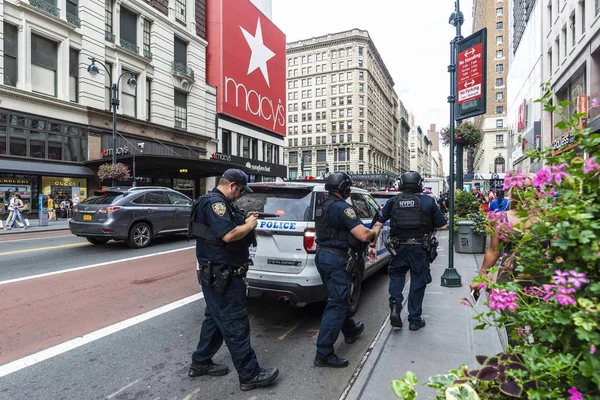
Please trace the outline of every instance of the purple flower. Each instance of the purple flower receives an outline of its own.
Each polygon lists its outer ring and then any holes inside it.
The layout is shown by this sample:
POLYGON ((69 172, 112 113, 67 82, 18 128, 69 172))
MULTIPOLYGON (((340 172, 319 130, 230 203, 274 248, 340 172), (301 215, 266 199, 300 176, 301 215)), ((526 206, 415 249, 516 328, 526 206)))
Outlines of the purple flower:
POLYGON ((544 168, 540 170, 534 175, 534 176, 532 180, 533 185, 537 187, 543 187, 547 183, 551 183, 552 179, 552 176, 549 169, 548 168, 544 168))
POLYGON ((530 296, 535 297, 543 297, 547 293, 540 287, 532 286, 530 287, 525 287, 523 290, 524 293, 530 296))
POLYGON ((599 107, 599 103, 598 98, 592 98, 591 104, 590 108, 597 108, 599 107))
POLYGON ((499 310, 509 309, 510 312, 514 312, 519 306, 516 296, 513 290, 508 292, 504 289, 493 289, 489 296, 489 308, 499 310))
POLYGON ((517 187, 522 188, 527 182, 528 177, 518 169, 516 170, 512 170, 507 173, 505 177, 504 186, 503 184, 503 189, 506 190, 512 187, 517 187))
POLYGON ((555 182, 559 183, 563 180, 562 179, 567 177, 568 173, 562 170, 568 165, 563 163, 557 166, 553 165, 549 167, 551 168, 553 174, 553 178, 555 182))
POLYGON ((579 273, 573 270, 572 270, 568 272, 571 276, 567 279, 569 283, 576 287, 576 288, 580 288, 582 284, 587 283, 590 281, 585 278, 586 274, 584 273, 579 273))
POLYGON ((572 388, 568 390, 568 392, 570 395, 570 400, 583 400, 583 398, 582 393, 579 392, 575 386, 572 387, 572 388))
POLYGON ((555 269, 555 274, 556 274, 552 279, 555 285, 566 285, 567 283, 567 278, 570 274, 567 272, 561 272, 563 271, 557 269, 556 271, 555 269))
POLYGON ((573 288, 568 288, 563 286, 559 286, 558 288, 558 292, 555 296, 556 300, 562 305, 565 306, 570 304, 571 305, 575 305, 576 301, 569 295, 577 291, 573 288))
POLYGON ((521 328, 520 327, 516 328, 517 334, 520 337, 525 340, 527 339, 531 330, 532 329, 528 326, 521 328))
POLYGON ((548 302, 550 298, 554 297, 555 292, 554 291, 555 285, 545 284, 543 287, 544 294, 543 299, 544 302, 548 302))
POLYGON ((585 160, 585 165, 583 168, 583 170, 584 174, 588 174, 589 172, 593 171, 598 168, 598 164, 594 162, 594 157, 591 157, 585 160))
POLYGON ((590 347, 590 349, 589 353, 592 355, 594 355, 596 352, 596 346, 592 344, 590 347))

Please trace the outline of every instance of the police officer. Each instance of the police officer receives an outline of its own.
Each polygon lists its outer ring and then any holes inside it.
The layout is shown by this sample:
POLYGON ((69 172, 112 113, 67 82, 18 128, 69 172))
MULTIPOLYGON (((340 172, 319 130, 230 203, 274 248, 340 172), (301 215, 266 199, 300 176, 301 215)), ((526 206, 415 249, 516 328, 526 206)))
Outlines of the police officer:
POLYGON ((317 208, 315 217, 317 249, 315 260, 317 268, 327 292, 328 300, 323 316, 317 341, 317 351, 313 364, 318 367, 342 368, 349 365, 348 360, 338 357, 334 352, 334 345, 341 331, 344 335, 346 343, 352 344, 364 330, 364 326, 362 322, 357 323, 348 317, 349 298, 351 289, 351 273, 347 271, 349 249, 370 241, 375 235, 373 231, 365 227, 357 216, 354 208, 345 201, 350 196, 352 181, 349 175, 343 172, 335 172, 327 178, 325 188, 329 193, 317 208))
POLYGON ((246 285, 243 279, 247 272, 250 245, 255 243, 254 229, 256 228, 258 212, 250 212, 246 217, 231 204, 245 192, 250 192, 247 175, 239 169, 228 169, 219 180, 218 186, 206 195, 198 199, 193 208, 190 224, 190 237, 196 237, 196 252, 198 264, 198 276, 206 302, 205 319, 202 325, 199 342, 193 356, 188 376, 195 377, 203 375, 220 376, 228 373, 228 366, 213 363, 212 358, 225 341, 238 374, 241 390, 250 390, 256 387, 271 385, 277 377, 279 372, 277 368, 266 369, 259 367, 256 355, 250 344, 250 329, 246 305, 246 285))
POLYGON ((390 227, 390 241, 394 243, 396 254, 390 262, 389 271, 390 278, 389 291, 390 296, 389 303, 391 311, 390 320, 392 326, 402 328, 400 313, 403 300, 402 292, 405 284, 406 273, 410 270, 411 279, 408 302, 408 314, 409 327, 410 331, 416 331, 425 326, 425 321, 421 318, 423 301, 426 285, 432 281, 429 269, 430 264, 428 251, 424 248, 424 242, 435 228, 442 229, 447 228, 447 222, 433 198, 422 193, 423 180, 418 172, 408 171, 403 174, 400 179, 400 187, 403 193, 387 201, 382 211, 382 215, 374 228, 377 237, 384 223, 391 218, 390 227))

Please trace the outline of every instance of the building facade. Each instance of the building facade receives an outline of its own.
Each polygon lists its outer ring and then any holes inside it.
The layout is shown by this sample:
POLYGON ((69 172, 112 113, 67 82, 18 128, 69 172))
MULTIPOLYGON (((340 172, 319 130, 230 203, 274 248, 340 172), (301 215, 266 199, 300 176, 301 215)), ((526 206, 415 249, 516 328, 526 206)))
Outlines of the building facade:
POLYGON ((132 167, 132 159, 137 154, 139 163, 135 183, 171 186, 193 197, 205 190, 203 177, 216 174, 214 164, 197 163, 187 168, 178 168, 179 160, 202 160, 215 148, 215 89, 206 85, 205 74, 206 53, 205 0, 164 2, 160 1, 112 0, 78 2, 67 0, 38 0, 29 2, 6 0, 0 4, 1 29, 0 52, 3 62, 0 68, 0 197, 4 200, 10 191, 20 191, 28 200, 28 207, 36 211, 38 194, 51 195, 59 200, 77 194, 83 199, 102 184, 94 174, 99 164, 110 161, 114 150, 119 160, 132 167), (118 84, 117 149, 112 149, 111 83, 118 84), (88 69, 93 56, 97 70, 88 69), (150 168, 162 162, 163 168, 150 168), (149 162, 150 157, 160 161, 149 162))
POLYGON ((323 177, 327 172, 340 171, 363 175, 387 173, 398 174, 403 164, 401 157, 404 135, 400 122, 403 107, 394 90, 394 82, 367 31, 356 29, 287 44, 287 135, 284 159, 287 165, 290 180, 308 176, 323 177))
POLYGON ((411 124, 412 128, 409 133, 410 165, 410 170, 419 172, 423 178, 427 178, 431 177, 431 155, 432 143, 422 129, 422 128, 414 123, 414 116, 410 113, 409 123, 411 124))
POLYGON ((506 82, 508 67, 509 39, 508 34, 509 30, 508 23, 508 2, 500 0, 474 0, 473 13, 473 32, 477 31, 483 28, 487 28, 487 52, 486 113, 480 116, 475 117, 475 122, 481 129, 484 135, 484 139, 479 147, 468 155, 473 158, 467 162, 467 170, 468 174, 504 173, 506 169, 507 151, 506 142, 507 136, 506 111, 507 87, 506 82))
POLYGON ((432 144, 431 149, 431 177, 436 178, 444 178, 445 176, 443 166, 443 156, 440 151, 439 132, 436 127, 436 124, 430 124, 430 128, 427 132, 427 135, 430 140, 432 144))

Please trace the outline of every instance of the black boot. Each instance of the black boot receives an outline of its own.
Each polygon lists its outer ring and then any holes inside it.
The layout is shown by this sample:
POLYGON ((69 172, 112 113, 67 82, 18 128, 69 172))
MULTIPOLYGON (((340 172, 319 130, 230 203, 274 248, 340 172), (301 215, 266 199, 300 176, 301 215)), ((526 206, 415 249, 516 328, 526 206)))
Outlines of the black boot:
POLYGON ((344 337, 345 343, 350 344, 354 343, 358 337, 362 334, 364 330, 364 326, 363 322, 359 322, 355 324, 355 328, 354 329, 349 335, 345 335, 344 337))
POLYGON ((341 368, 347 367, 349 364, 348 360, 337 356, 334 353, 325 359, 320 359, 316 357, 313 362, 313 365, 317 367, 341 368))
POLYGON ((205 365, 193 362, 190 366, 188 373, 190 377, 196 377, 204 375, 215 376, 222 376, 227 374, 229 370, 227 366, 223 364, 216 364, 211 361, 211 363, 205 365))
POLYGON ((244 383, 240 382, 240 389, 243 391, 251 390, 257 387, 267 386, 273 383, 276 379, 278 377, 279 371, 277 368, 270 368, 266 369, 264 368, 260 368, 258 375, 250 381, 244 383))
POLYGON ((410 321, 409 328, 412 331, 416 331, 423 327, 425 327, 426 324, 424 319, 421 318, 419 321, 411 322, 410 321))
POLYGON ((399 328, 402 328, 403 324, 402 323, 400 311, 397 306, 396 304, 393 304, 391 308, 390 319, 391 326, 399 328))

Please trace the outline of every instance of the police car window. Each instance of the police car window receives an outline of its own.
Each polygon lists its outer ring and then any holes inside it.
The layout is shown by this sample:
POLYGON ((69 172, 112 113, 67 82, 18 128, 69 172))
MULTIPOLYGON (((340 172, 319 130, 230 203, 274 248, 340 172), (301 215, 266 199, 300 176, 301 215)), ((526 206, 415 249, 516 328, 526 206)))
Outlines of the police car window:
POLYGON ((374 215, 380 208, 379 204, 370 196, 368 195, 364 195, 364 197, 370 209, 371 214, 374 215))
POLYGON ((159 191, 154 191, 150 192, 147 192, 144 199, 144 204, 155 205, 170 205, 170 202, 164 193, 165 192, 159 191))
POLYGON ((359 194, 351 194, 350 198, 353 205, 360 219, 367 218, 371 218, 371 214, 370 213, 369 208, 364 198, 359 194))
POLYGON ((312 212, 311 205, 312 191, 304 190, 286 190, 276 189, 265 191, 260 191, 256 189, 253 193, 248 193, 235 202, 235 205, 246 213, 253 211, 277 214, 281 220, 292 221, 304 221, 308 220, 312 212))

